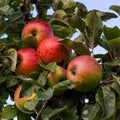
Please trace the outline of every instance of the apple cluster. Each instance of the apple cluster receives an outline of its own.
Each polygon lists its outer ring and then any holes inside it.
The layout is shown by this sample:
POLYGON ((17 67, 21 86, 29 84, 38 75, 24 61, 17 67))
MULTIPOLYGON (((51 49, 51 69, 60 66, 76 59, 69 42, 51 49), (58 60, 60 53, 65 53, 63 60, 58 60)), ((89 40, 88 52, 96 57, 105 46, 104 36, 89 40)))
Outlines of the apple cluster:
MULTIPOLYGON (((56 36, 54 36, 52 28, 49 24, 43 21, 39 20, 33 20, 31 21, 25 25, 22 31, 22 41, 24 42, 25 46, 25 47, 20 49, 17 51, 19 63, 17 67, 16 68, 16 75, 19 75, 28 76, 34 71, 41 71, 41 66, 40 68, 39 62, 44 62, 42 63, 48 64, 51 62, 56 62, 57 64, 56 68, 55 68, 54 72, 49 72, 47 76, 48 84, 50 87, 53 86, 58 83, 62 80, 69 80, 73 83, 75 90, 82 92, 87 92, 93 90, 99 85, 100 81, 102 78, 102 70, 100 65, 99 64, 92 56, 88 55, 77 56, 73 59, 70 60, 71 54, 72 54, 71 50, 72 49, 67 47, 58 41, 62 38, 60 38, 56 36)), ((24 102, 26 102, 26 98, 19 98, 20 90, 21 92, 22 87, 18 87, 16 91, 15 92, 14 98, 17 106, 21 109, 25 110, 21 107, 24 102)), ((36 97, 33 95, 29 97, 27 97, 27 100, 30 100, 36 97)))

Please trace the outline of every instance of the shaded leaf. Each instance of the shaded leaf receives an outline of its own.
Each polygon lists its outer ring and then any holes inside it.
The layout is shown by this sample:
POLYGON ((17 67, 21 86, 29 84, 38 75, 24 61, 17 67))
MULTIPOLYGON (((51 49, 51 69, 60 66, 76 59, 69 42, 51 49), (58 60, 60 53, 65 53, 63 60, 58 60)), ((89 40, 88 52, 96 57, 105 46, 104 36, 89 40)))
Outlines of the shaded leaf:
POLYGON ((103 24, 100 16, 98 16, 96 12, 98 12, 96 10, 92 10, 88 12, 85 18, 85 22, 87 27, 86 31, 87 29, 87 35, 89 39, 88 38, 88 42, 91 49, 92 48, 94 47, 94 43, 98 42, 98 41, 100 38, 102 32, 103 26, 103 24))
POLYGON ((44 91, 37 91, 38 99, 39 100, 50 100, 48 99, 52 98, 54 90, 50 88, 44 91))
POLYGON ((86 105, 83 110, 82 115, 83 120, 87 120, 85 119, 92 120, 101 120, 101 118, 102 117, 98 116, 98 113, 100 109, 100 107, 98 103, 94 103, 96 104, 86 105))
POLYGON ((78 42, 75 42, 68 39, 63 39, 65 40, 59 40, 59 42, 60 42, 66 46, 71 48, 79 55, 89 55, 89 52, 87 48, 82 44, 78 42))
POLYGON ((32 100, 25 103, 24 106, 26 109, 31 111, 35 110, 36 105, 38 104, 38 100, 34 99, 36 100, 32 100))
POLYGON ((44 120, 48 120, 52 117, 64 110, 66 109, 66 106, 65 106, 61 108, 50 109, 52 108, 48 107, 43 111, 42 115, 42 119, 44 120))
POLYGON ((57 64, 56 62, 51 62, 47 64, 45 64, 42 62, 39 63, 41 67, 47 70, 54 72, 55 68, 56 68, 57 64))
POLYGON ((106 39, 109 40, 116 39, 116 38, 120 37, 120 30, 117 26, 111 27, 104 26, 103 28, 103 32, 106 39))
POLYGON ((98 90, 96 98, 97 101, 100 105, 103 111, 103 116, 104 120, 106 120, 110 118, 114 115, 115 111, 115 92, 114 94, 113 89, 112 91, 109 85, 104 85, 106 86, 102 86, 102 88, 98 90))
POLYGON ((86 26, 84 21, 79 17, 75 15, 74 15, 68 19, 68 23, 69 23, 71 27, 76 28, 78 28, 82 33, 84 31, 86 26))
POLYGON ((46 82, 47 78, 46 79, 48 72, 46 71, 42 71, 44 72, 41 72, 37 80, 37 81, 40 85, 41 86, 45 86, 45 85, 47 81, 46 82))

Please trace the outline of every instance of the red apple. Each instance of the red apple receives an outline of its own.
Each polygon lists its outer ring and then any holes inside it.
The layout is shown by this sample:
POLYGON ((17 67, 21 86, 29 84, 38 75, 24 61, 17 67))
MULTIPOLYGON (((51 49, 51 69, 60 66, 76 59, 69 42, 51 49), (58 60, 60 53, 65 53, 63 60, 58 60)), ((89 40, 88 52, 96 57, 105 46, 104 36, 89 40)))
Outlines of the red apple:
POLYGON ((36 93, 33 92, 31 96, 24 97, 20 97, 20 93, 22 89, 22 85, 20 85, 20 87, 19 85, 15 91, 14 96, 14 100, 16 105, 18 109, 25 113, 29 114, 33 113, 33 111, 26 109, 24 106, 25 103, 31 100, 34 100, 36 97, 36 93))
POLYGON ((47 38, 40 42, 40 44, 38 46, 37 51, 39 56, 43 62, 47 64, 48 63, 52 62, 63 63, 68 61, 71 55, 70 49, 65 46, 59 42, 57 41, 61 39, 60 38, 55 36, 53 36, 48 38, 47 38))
POLYGON ((88 55, 83 55, 78 57, 77 57, 72 60, 68 65, 67 70, 67 79, 72 81, 75 86, 75 89, 82 92, 86 92, 90 91, 94 89, 99 85, 100 81, 102 78, 102 71, 101 67, 97 61, 92 57, 88 55))
POLYGON ((51 72, 47 75, 48 83, 51 87, 52 86, 60 82, 61 81, 66 79, 66 72, 65 68, 62 67, 57 65, 54 71, 55 72, 51 72))
POLYGON ((32 48, 22 48, 17 51, 18 57, 20 60, 20 62, 16 68, 16 74, 18 75, 22 75, 26 76, 30 75, 33 71, 39 71, 40 69, 40 67, 38 63, 40 60, 38 55, 36 51, 32 48))
POLYGON ((29 22, 24 26, 24 27, 22 31, 22 39, 25 44, 31 47, 32 45, 32 47, 36 47, 40 42, 41 41, 46 38, 52 36, 53 36, 53 31, 50 25, 47 23, 41 20, 33 20, 29 22))

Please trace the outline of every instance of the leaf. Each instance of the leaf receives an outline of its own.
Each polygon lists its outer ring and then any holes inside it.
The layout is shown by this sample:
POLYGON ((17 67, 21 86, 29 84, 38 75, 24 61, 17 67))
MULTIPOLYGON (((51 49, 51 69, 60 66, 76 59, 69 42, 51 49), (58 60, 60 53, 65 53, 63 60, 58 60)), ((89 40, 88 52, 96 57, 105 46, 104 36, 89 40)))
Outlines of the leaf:
POLYGON ((31 111, 35 110, 35 108, 39 101, 35 99, 36 100, 32 100, 25 103, 24 106, 26 109, 31 111))
POLYGON ((66 80, 62 81, 58 83, 53 86, 54 93, 55 97, 56 95, 60 95, 64 93, 67 89, 71 89, 75 87, 74 86, 70 80, 66 80))
POLYGON ((75 15, 74 15, 68 19, 68 23, 69 23, 71 27, 76 28, 78 28, 82 33, 84 31, 86 26, 84 21, 79 17, 75 15))
POLYGON ((111 5, 109 9, 114 11, 118 13, 120 16, 120 6, 116 5, 112 5, 112 7, 111 5))
POLYGON ((50 100, 48 99, 52 98, 54 90, 50 88, 46 89, 48 90, 42 91, 37 91, 38 99, 39 100, 50 100))
POLYGON ((48 107, 43 111, 42 115, 42 119, 44 120, 48 120, 52 117, 64 110, 66 109, 66 106, 65 106, 61 108, 50 109, 52 108, 48 107))
POLYGON ((89 39, 88 41, 90 48, 93 48, 94 47, 94 43, 98 42, 98 41, 100 38, 102 32, 103 26, 103 24, 100 16, 98 16, 96 12, 98 12, 96 10, 92 10, 88 12, 85 18, 85 22, 87 27, 86 31, 87 29, 87 35, 89 39))
POLYGON ((39 86, 43 86, 42 87, 46 85, 47 77, 46 79, 48 72, 49 71, 45 71, 41 72, 38 79, 37 78, 37 82, 41 85, 39 86))
POLYGON ((56 62, 51 62, 47 64, 45 64, 42 62, 39 63, 41 67, 52 72, 54 72, 55 68, 56 68, 57 64, 56 62))
POLYGON ((5 12, 9 10, 10 6, 9 5, 5 5, 5 6, 0 7, 0 11, 5 12))
POLYGON ((104 22, 105 21, 113 18, 118 18, 116 17, 118 16, 113 13, 107 12, 97 11, 97 13, 101 18, 104 22))
POLYGON ((6 79, 6 77, 0 76, 0 84, 4 82, 6 79))
POLYGON ((54 18, 63 19, 64 17, 65 15, 66 17, 66 14, 64 10, 58 10, 54 12, 53 16, 54 18))
POLYGON ((8 50, 7 53, 8 54, 7 58, 9 58, 11 63, 11 70, 14 72, 16 70, 17 58, 17 51, 13 48, 12 48, 8 50))
POLYGON ((100 107, 98 103, 94 103, 96 104, 86 105, 83 110, 82 115, 83 120, 87 120, 85 119, 91 120, 101 120, 101 117, 98 116, 98 113, 100 109, 100 107), (98 119, 96 119, 96 118, 97 118, 98 119))
POLYGON ((11 119, 17 116, 17 112, 18 112, 16 107, 12 105, 7 105, 6 108, 5 106, 2 114, 2 117, 5 119, 11 119))
POLYGON ((115 92, 114 94, 113 89, 112 91, 109 85, 104 85, 106 86, 102 86, 101 89, 98 90, 96 98, 97 101, 100 105, 103 111, 103 116, 104 120, 106 120, 110 118, 114 115, 115 111, 115 92))
POLYGON ((60 25, 52 25, 53 31, 55 36, 59 36, 60 38, 64 38, 72 35, 73 33, 72 29, 71 28, 60 25))
POLYGON ((18 115, 17 116, 17 120, 31 120, 31 116, 28 114, 22 113, 24 112, 19 111, 18 115))
POLYGON ((104 26, 103 28, 103 32, 106 39, 109 40, 115 39, 120 37, 120 30, 117 26, 111 27, 104 26))
POLYGON ((113 45, 116 50, 120 50, 120 37, 119 37, 112 39, 109 41, 111 45, 113 45))
POLYGON ((77 115, 77 110, 76 106, 67 106, 67 108, 65 110, 61 111, 60 115, 59 113, 60 118, 58 119, 62 118, 60 119, 67 120, 78 120, 79 118, 78 113, 77 115))
POLYGON ((111 54, 115 53, 114 52, 114 47, 111 43, 110 45, 110 42, 104 39, 102 41, 102 38, 99 42, 99 45, 109 52, 111 54))
POLYGON ((62 39, 64 40, 59 40, 59 42, 60 42, 66 46, 71 48, 79 55, 89 55, 89 52, 87 48, 82 44, 81 43, 72 41, 68 39, 62 39))

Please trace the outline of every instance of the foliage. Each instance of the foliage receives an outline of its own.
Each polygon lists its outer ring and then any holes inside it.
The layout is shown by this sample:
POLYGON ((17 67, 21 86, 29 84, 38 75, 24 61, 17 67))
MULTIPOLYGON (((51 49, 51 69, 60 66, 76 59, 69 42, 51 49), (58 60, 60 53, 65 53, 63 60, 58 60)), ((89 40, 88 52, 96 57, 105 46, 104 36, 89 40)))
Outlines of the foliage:
POLYGON ((114 13, 110 12, 105 12, 97 10, 92 10, 88 11, 86 6, 82 3, 71 0, 1 0, 0 3, 0 118, 7 119, 14 119, 15 116, 19 120, 31 120, 32 118, 35 120, 41 119, 42 120, 87 120, 119 120, 120 116, 119 114, 120 108, 120 30, 117 26, 111 27, 104 25, 105 22, 113 18, 117 18, 120 13, 120 6, 116 5, 110 6, 110 9, 114 11, 114 13), (22 76, 16 76, 15 71, 17 64, 17 50, 25 46, 24 45, 21 40, 21 31, 25 24, 34 19, 40 19, 45 21, 51 25, 53 29, 55 35, 61 38, 60 42, 65 45, 72 48, 74 52, 72 57, 75 57, 79 55, 89 54, 93 56, 97 59, 103 70, 103 78, 99 86, 93 91, 86 93, 77 92, 73 89, 74 87, 70 81, 66 80, 59 83, 51 88, 47 84, 46 76, 49 71, 53 71, 56 65, 54 62, 47 65, 40 63, 42 70, 40 73, 34 72, 28 77, 22 76), (37 100, 28 102, 24 105, 26 109, 30 110, 34 110, 34 114, 26 114, 18 110, 15 104, 6 103, 9 96, 13 102, 14 101, 13 97, 15 89, 21 84, 23 84, 23 95, 29 95, 32 91, 36 91, 38 98, 37 100), (99 45, 107 51, 106 54, 94 54, 94 48, 99 45), (59 91, 60 88, 66 89, 66 92, 62 95, 56 96, 55 93, 57 89, 59 91), (76 32, 80 32, 80 35, 73 40, 71 38, 76 32), (37 14, 34 18, 32 12, 34 9, 37 14), (52 9, 53 13, 49 14, 48 10, 52 9))

